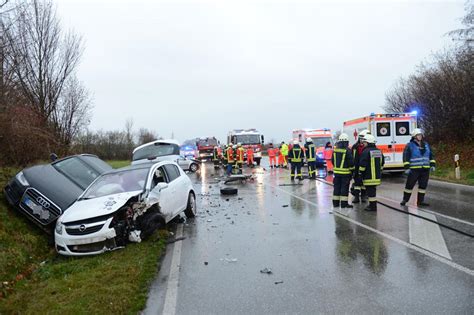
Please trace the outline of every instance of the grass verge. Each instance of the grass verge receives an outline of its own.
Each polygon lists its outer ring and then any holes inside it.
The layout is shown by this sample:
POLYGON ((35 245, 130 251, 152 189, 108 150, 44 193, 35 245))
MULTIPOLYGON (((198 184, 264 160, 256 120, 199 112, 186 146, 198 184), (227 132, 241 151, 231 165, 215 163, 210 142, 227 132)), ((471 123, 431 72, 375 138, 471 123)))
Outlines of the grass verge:
MULTIPOLYGON (((22 313, 29 314, 71 314, 84 313, 93 314, 116 313, 135 314, 145 306, 150 281, 154 278, 164 249, 168 232, 164 230, 158 232, 147 241, 136 244, 129 244, 126 248, 96 256, 77 258, 60 257, 48 243, 48 236, 24 217, 9 208, 2 192, 0 194, 0 314, 22 313)), ((2 190, 9 179, 15 175, 18 169, 10 168, 0 168, 0 186, 2 190)), ((118 167, 128 165, 129 161, 112 161, 111 166, 118 167)))
POLYGON ((456 179, 455 174, 454 167, 437 167, 435 172, 434 173, 431 177, 431 178, 444 181, 468 185, 474 185, 474 168, 469 168, 465 169, 461 168, 461 179, 456 179))

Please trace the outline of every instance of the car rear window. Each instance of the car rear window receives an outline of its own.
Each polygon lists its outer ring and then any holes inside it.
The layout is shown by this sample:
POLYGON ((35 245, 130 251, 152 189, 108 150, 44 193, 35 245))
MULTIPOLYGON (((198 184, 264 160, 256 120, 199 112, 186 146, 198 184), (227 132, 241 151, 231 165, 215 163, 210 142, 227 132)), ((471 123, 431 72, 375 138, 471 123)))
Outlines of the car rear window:
POLYGON ((84 189, 88 187, 100 174, 94 169, 85 163, 81 161, 78 157, 72 157, 53 164, 52 166, 71 180, 77 184, 84 189))
POLYGON ((180 149, 178 145, 174 144, 160 143, 150 145, 142 148, 134 152, 133 157, 133 161, 152 158, 169 155, 180 155, 180 149))

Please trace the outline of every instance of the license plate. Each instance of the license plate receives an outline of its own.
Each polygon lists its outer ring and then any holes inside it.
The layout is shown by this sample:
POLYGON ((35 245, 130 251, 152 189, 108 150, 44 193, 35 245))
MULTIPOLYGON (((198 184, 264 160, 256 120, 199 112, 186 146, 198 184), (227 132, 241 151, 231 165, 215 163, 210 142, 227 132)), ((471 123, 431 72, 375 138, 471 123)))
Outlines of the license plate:
POLYGON ((23 201, 25 205, 29 207, 30 209, 34 209, 36 205, 32 200, 26 197, 25 199, 24 197, 24 201, 23 201))

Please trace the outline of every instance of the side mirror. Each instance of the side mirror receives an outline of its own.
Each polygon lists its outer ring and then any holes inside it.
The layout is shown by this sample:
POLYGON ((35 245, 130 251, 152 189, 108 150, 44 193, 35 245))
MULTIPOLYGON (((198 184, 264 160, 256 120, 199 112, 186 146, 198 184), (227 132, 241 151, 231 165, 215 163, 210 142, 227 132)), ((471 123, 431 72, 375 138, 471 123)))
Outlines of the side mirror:
POLYGON ((168 183, 165 183, 162 182, 158 183, 156 187, 158 188, 158 191, 164 190, 164 189, 168 188, 168 183))
POLYGON ((261 135, 261 142, 263 145, 264 141, 264 137, 265 136, 261 135))

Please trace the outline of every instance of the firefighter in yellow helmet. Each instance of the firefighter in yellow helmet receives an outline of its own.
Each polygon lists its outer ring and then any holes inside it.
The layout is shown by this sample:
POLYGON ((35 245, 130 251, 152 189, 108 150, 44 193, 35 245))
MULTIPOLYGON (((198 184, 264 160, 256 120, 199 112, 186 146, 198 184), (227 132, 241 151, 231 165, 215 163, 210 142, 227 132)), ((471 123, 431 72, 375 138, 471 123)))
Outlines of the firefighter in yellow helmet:
POLYGON ((376 187, 381 184, 381 179, 384 162, 384 157, 382 151, 375 146, 375 137, 370 134, 366 134, 362 140, 364 147, 365 147, 360 157, 358 171, 363 183, 366 188, 369 204, 364 210, 369 211, 377 211, 376 187))
POLYGON ((354 170, 353 159, 351 149, 348 149, 349 139, 346 133, 342 133, 339 137, 332 155, 333 172, 334 176, 333 182, 334 186, 333 197, 333 206, 335 207, 348 208, 354 207, 348 203, 349 188, 353 170, 354 170))

